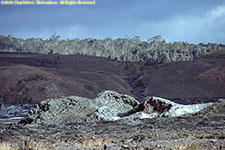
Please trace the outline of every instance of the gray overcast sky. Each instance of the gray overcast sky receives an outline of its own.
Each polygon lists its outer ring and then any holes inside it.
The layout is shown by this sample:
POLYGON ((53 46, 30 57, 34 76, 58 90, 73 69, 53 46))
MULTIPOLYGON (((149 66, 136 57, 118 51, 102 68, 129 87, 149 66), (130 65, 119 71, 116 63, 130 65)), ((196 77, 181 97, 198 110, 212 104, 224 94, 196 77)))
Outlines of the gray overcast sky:
POLYGON ((118 38, 140 36, 142 40, 146 40, 155 35, 161 35, 167 42, 180 41, 187 41, 192 43, 209 42, 225 44, 225 0, 96 0, 96 5, 52 6, 48 6, 44 5, 40 6, 36 5, 31 6, 7 5, 0 5, 0 34, 5 35, 12 34, 13 36, 25 38, 37 37, 48 38, 55 32, 64 39, 71 38, 98 38, 103 39, 107 37, 118 38))

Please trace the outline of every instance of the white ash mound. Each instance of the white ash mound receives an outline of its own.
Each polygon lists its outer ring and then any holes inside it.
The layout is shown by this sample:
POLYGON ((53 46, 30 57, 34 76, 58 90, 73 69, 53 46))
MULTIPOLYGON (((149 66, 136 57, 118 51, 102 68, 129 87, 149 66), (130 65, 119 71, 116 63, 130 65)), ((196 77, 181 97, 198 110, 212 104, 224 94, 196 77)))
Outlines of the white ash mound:
POLYGON ((149 118, 160 117, 175 117, 187 114, 193 114, 211 107, 216 104, 208 103, 204 104, 184 105, 175 103, 169 100, 157 97, 146 97, 141 104, 134 98, 128 95, 122 94, 112 91, 104 91, 99 94, 97 98, 94 99, 90 99, 76 96, 72 96, 58 99, 48 99, 44 101, 37 105, 31 110, 28 113, 18 124, 54 124, 58 125, 65 124, 87 122, 112 121, 119 120, 129 120, 134 121, 137 119, 149 118))

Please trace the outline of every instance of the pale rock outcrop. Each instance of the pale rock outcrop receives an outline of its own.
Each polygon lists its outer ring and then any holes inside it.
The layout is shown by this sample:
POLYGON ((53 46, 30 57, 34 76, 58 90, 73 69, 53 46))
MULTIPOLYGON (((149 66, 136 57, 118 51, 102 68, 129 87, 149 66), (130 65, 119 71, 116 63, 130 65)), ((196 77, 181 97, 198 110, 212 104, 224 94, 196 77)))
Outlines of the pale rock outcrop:
POLYGON ((199 104, 187 105, 178 104, 166 99, 158 97, 146 97, 143 101, 143 102, 138 105, 131 110, 127 112, 123 113, 118 113, 118 116, 122 118, 130 120, 139 118, 140 119, 148 118, 163 117, 176 117, 184 115, 191 114, 198 112, 211 105, 212 103, 199 104))
POLYGON ((91 99, 75 96, 66 97, 58 99, 48 99, 43 101, 34 108, 28 112, 27 116, 26 116, 18 123, 27 124, 57 124, 55 125, 65 124, 87 122, 111 121, 122 120, 127 120, 127 122, 134 122, 140 119, 148 118, 163 117, 176 117, 188 114, 192 114, 200 111, 207 107, 211 107, 212 103, 201 104, 187 105, 178 104, 173 102, 169 100, 158 97, 146 97, 141 104, 134 98, 128 95, 118 93, 114 91, 104 91, 99 94, 95 99, 91 99))
POLYGON ((139 103, 136 99, 128 95, 122 94, 118 94, 117 92, 113 91, 104 91, 99 94, 98 97, 93 100, 97 106, 98 107, 98 111, 96 113, 97 116, 103 120, 110 121, 116 120, 120 118, 116 115, 119 113, 124 113, 128 110, 132 110, 133 108, 134 107, 138 105, 139 103))

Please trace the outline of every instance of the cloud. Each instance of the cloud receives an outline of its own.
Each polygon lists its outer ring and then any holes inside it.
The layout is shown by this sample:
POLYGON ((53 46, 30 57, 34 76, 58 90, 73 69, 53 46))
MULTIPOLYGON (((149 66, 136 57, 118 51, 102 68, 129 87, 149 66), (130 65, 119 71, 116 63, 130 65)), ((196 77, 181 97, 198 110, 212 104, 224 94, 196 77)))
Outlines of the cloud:
POLYGON ((207 11, 203 15, 199 15, 195 13, 185 14, 181 15, 179 14, 165 20, 157 22, 153 22, 151 21, 142 23, 142 24, 139 28, 140 32, 141 32, 145 33, 144 37, 147 38, 149 34, 150 35, 154 35, 161 34, 166 40, 170 42, 177 41, 186 41, 194 43, 198 43, 202 42, 206 43, 211 42, 217 42, 224 43, 225 37, 225 28, 224 30, 225 24, 225 5, 223 6, 218 6, 207 11))
POLYGON ((218 7, 210 11, 209 16, 211 18, 216 18, 225 17, 225 6, 218 6, 218 7))
POLYGON ((0 6, 0 18, 3 20, 0 25, 0 34, 10 34, 25 38, 34 37, 39 37, 48 38, 55 32, 65 39, 70 38, 84 38, 88 37, 97 38, 103 38, 111 36, 112 38, 125 37, 126 35, 131 38, 137 35, 141 37, 141 39, 146 40, 152 36, 161 34, 167 41, 186 41, 195 43, 202 42, 216 42, 225 43, 225 28, 224 30, 225 23, 224 19, 225 15, 225 3, 220 0, 211 1, 211 0, 162 0, 153 1, 145 0, 141 1, 133 0, 116 0, 110 1, 102 0, 98 0, 95 6, 43 6, 35 6, 27 7, 23 6, 13 7, 6 7, 0 6))

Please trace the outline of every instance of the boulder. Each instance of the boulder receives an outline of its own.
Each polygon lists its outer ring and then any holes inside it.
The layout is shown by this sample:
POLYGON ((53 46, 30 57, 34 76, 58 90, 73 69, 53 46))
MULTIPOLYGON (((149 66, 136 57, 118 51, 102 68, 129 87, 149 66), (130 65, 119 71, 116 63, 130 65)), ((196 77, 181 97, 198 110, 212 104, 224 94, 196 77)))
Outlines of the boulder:
POLYGON ((120 94, 114 91, 109 91, 109 90, 100 93, 97 98, 94 99, 94 101, 97 107, 98 107, 98 112, 97 110, 96 115, 102 120, 111 121, 119 119, 120 118, 116 115, 119 113, 124 113, 133 109, 133 107, 137 106, 139 103, 136 99, 128 95, 124 94, 120 94))
POLYGON ((86 122, 107 121, 112 121, 120 118, 116 115, 119 113, 124 113, 131 110, 135 106, 140 103, 132 97, 124 94, 120 94, 116 92, 112 91, 104 91, 99 94, 97 98, 91 99, 75 96, 66 97, 58 99, 48 99, 43 101, 32 109, 28 113, 19 123, 26 124, 58 124, 56 125, 74 123, 86 122))
POLYGON ((83 122, 87 120, 90 115, 94 113, 97 109, 97 108, 92 102, 90 99, 76 96, 69 96, 71 97, 67 97, 58 99, 48 99, 43 101, 35 106, 35 108, 31 109, 25 117, 18 123, 27 124, 54 124, 61 125, 59 124, 78 123, 83 122))

